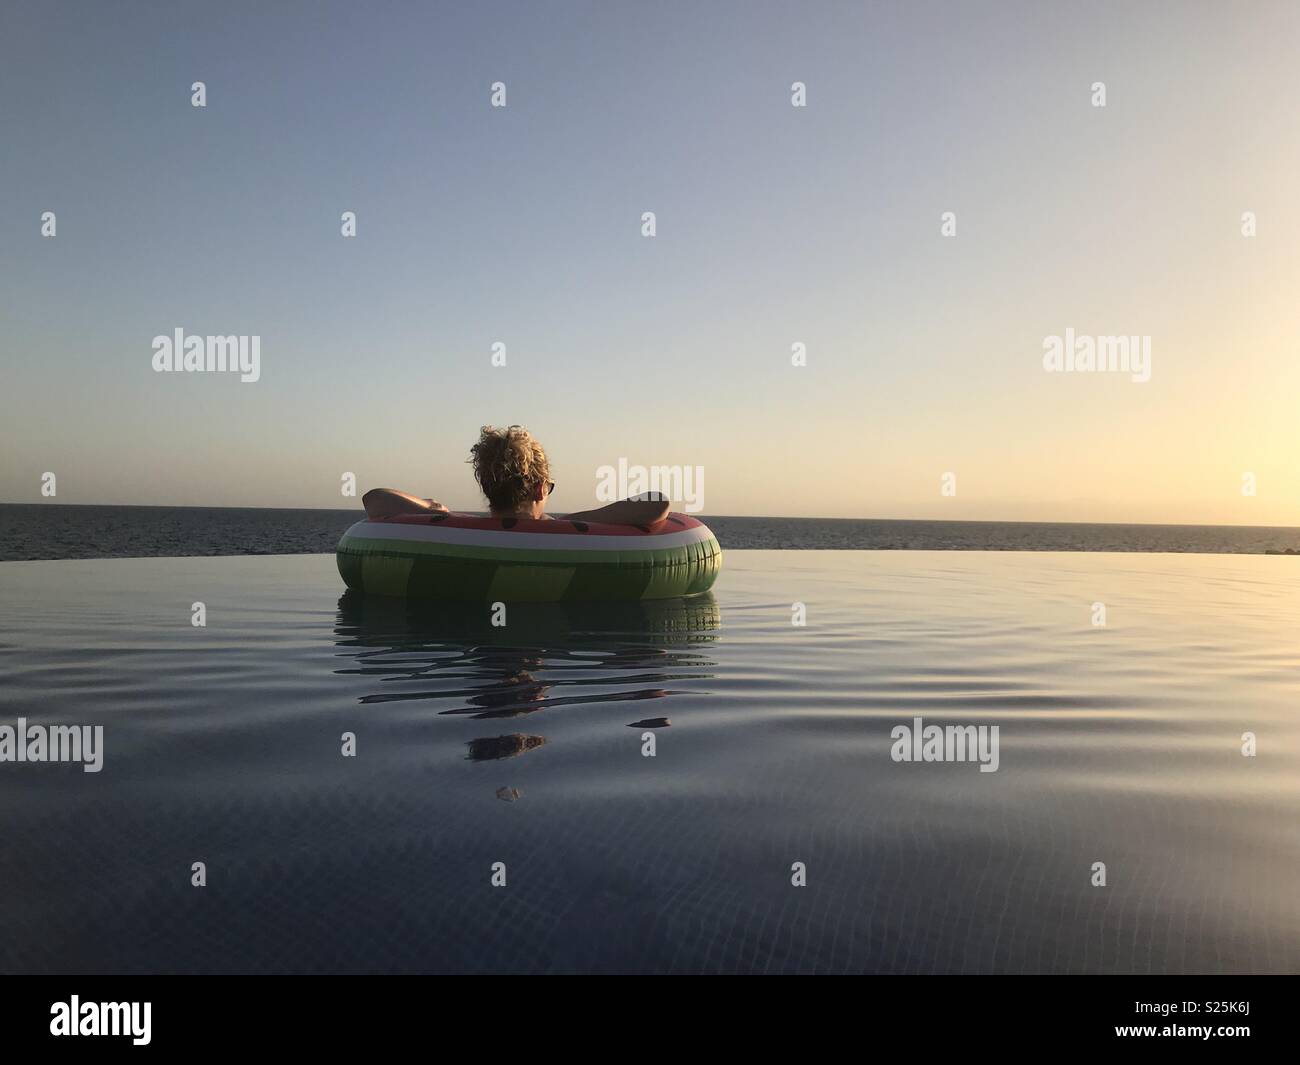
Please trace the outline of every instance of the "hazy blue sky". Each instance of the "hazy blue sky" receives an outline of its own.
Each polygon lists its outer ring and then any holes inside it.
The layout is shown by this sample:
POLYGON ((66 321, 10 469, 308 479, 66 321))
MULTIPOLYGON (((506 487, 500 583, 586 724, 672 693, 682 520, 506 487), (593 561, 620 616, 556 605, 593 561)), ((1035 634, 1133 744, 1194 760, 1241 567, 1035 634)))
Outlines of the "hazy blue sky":
POLYGON ((0 35, 0 500, 38 501, 42 472, 58 474, 58 502, 340 506, 340 474, 436 496, 454 508, 481 505, 464 459, 481 423, 525 423, 551 452, 559 511, 593 504, 597 466, 618 462, 703 465, 708 513, 1300 523, 1300 269, 1300 5, 1292 3, 490 3, 4 3, 0 35), (262 380, 153 372, 151 339, 175 330, 262 336, 262 380), (1152 337, 1152 380, 1044 372, 1043 338, 1065 331, 1152 337), (791 82, 807 83, 808 107, 791 107, 791 82), (358 236, 340 236, 340 214, 357 212, 358 236), (941 212, 957 212, 957 236, 940 236, 941 212), (506 83, 508 107, 490 107, 492 82, 506 83), (207 83, 207 108, 191 107, 192 82, 207 83), (957 473, 957 497, 940 497, 942 473, 957 473), (641 236, 641 212, 657 213, 657 236, 641 236), (57 213, 57 237, 40 235, 43 211, 57 213), (793 342, 807 344, 808 366, 789 365, 793 342), (1242 212, 1257 214, 1258 236, 1242 237, 1242 212), (507 367, 489 364, 494 341, 507 344, 507 367), (1107 107, 1091 106, 1093 82, 1106 82, 1107 107), (1242 473, 1257 475, 1258 496, 1241 496, 1242 473))

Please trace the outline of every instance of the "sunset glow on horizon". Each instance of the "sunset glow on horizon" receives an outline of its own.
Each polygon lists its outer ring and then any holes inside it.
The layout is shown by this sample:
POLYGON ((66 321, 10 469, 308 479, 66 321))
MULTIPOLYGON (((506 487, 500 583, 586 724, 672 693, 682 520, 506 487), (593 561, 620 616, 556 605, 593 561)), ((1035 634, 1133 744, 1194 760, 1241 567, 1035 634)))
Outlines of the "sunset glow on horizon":
POLYGON ((244 20, 198 6, 172 18, 133 8, 80 8, 76 30, 15 4, 0 37, 8 151, 0 225, 5 387, 0 390, 0 502, 42 502, 42 475, 58 473, 57 503, 351 508, 339 479, 402 488, 468 511, 483 507, 465 460, 482 424, 525 424, 549 452, 557 513, 593 505, 600 467, 624 462, 704 468, 704 513, 733 515, 1279 525, 1300 526, 1300 205, 1300 8, 1290 4, 1061 7, 927 4, 877 6, 671 5, 673 17, 623 6, 386 10, 382 19, 356 19, 346 8, 236 5, 244 20), (156 371, 153 340, 174 333, 260 337, 260 376, 156 371), (1145 373, 1044 368, 1056 337, 1071 353, 1122 338, 1150 354, 1145 373), (508 106, 489 102, 493 83, 508 86, 508 106))

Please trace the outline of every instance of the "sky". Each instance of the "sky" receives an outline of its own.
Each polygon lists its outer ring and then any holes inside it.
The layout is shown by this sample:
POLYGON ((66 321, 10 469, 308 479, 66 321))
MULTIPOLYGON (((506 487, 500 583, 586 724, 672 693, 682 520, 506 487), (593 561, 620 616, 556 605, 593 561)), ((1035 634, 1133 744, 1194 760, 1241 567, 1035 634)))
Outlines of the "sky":
POLYGON ((0 502, 345 507, 344 473, 471 510, 483 507, 465 460, 482 424, 525 424, 551 457, 556 513, 593 506, 602 465, 702 467, 704 514, 1300 525, 1300 63, 1300 6, 1293 3, 366 3, 4 3, 0 26, 0 502), (154 337, 187 334, 260 336, 261 377, 154 371, 154 337), (1149 337, 1151 375, 1046 371, 1044 340, 1073 335, 1149 337), (56 497, 41 496, 44 473, 56 473, 56 497), (356 212, 356 236, 341 235, 345 211, 356 212), (206 107, 191 105, 194 82, 205 83, 206 107), (506 107, 492 107, 493 83, 505 84, 506 107), (806 106, 792 106, 793 83, 806 85, 806 106))

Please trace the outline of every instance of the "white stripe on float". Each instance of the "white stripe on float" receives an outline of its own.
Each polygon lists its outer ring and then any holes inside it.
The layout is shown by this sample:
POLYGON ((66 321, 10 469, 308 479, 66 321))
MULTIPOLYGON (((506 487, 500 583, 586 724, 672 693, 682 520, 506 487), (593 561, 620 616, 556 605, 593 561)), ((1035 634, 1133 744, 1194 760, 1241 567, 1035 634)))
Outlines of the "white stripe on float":
POLYGON ((454 528, 436 524, 427 525, 361 521, 350 527, 345 535, 358 538, 439 543, 486 547, 550 550, 626 551, 633 550, 667 549, 705 541, 713 537, 705 525, 670 533, 651 535, 552 534, 454 528))

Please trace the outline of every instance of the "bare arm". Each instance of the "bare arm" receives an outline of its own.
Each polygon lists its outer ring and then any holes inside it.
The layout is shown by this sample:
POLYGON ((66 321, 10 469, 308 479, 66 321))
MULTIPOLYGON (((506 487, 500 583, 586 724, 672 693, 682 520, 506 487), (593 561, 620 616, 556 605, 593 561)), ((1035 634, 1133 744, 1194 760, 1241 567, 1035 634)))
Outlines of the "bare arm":
POLYGON ((567 520, 574 520, 627 525, 650 525, 663 520, 669 512, 670 504, 668 500, 623 500, 598 508, 567 515, 567 520))
POLYGON ((425 513, 433 511, 447 511, 446 507, 440 503, 427 499, 421 499, 410 494, 387 488, 377 488, 369 491, 363 495, 362 502, 368 517, 372 519, 380 519, 402 514, 417 513, 425 513))

